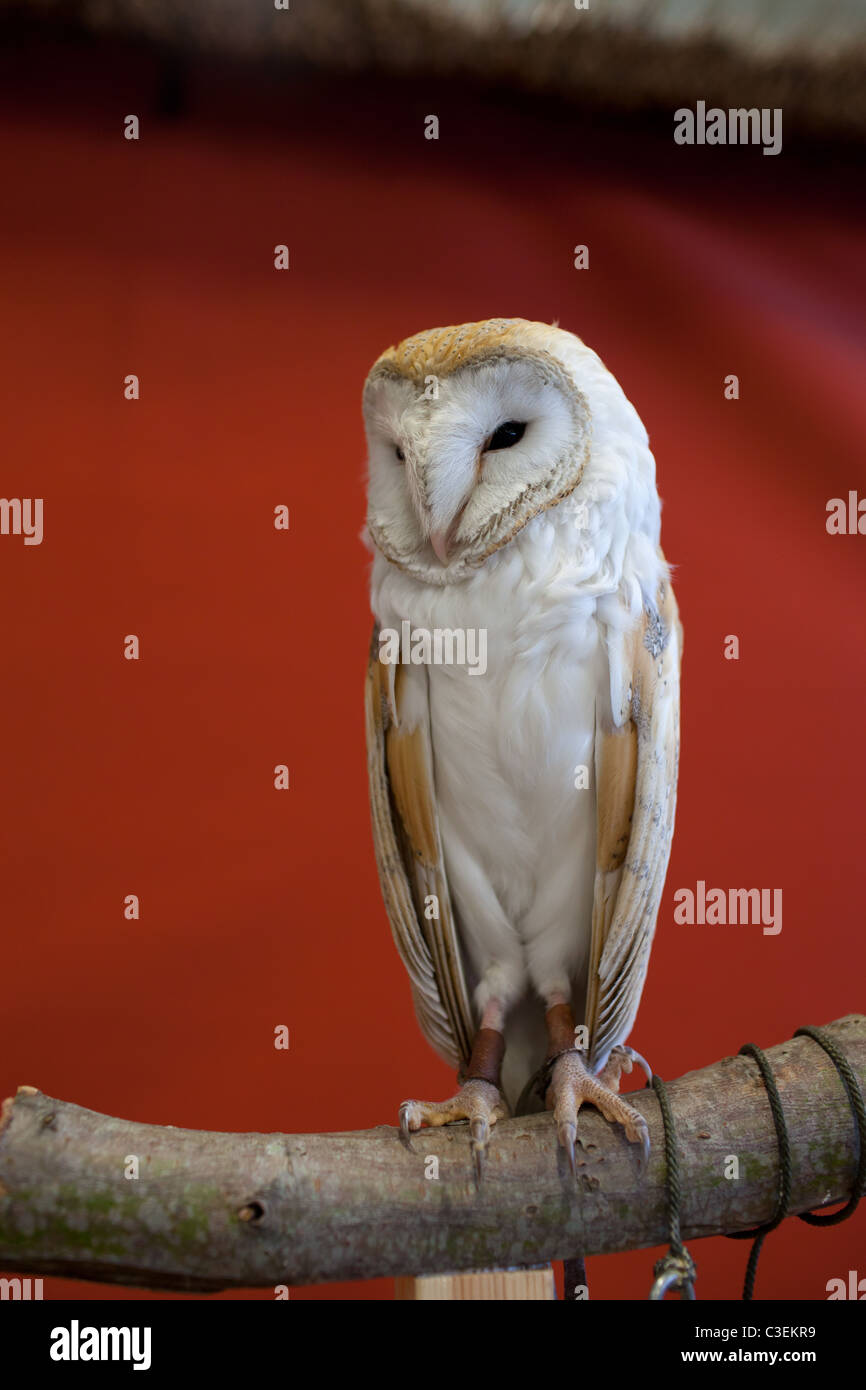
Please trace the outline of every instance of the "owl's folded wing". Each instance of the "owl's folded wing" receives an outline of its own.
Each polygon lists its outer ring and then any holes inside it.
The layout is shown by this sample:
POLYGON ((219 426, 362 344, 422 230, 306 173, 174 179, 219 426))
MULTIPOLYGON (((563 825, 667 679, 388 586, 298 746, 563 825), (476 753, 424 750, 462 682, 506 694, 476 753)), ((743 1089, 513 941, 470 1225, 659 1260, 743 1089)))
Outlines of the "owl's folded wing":
POLYGON ((637 1011, 647 971, 655 925, 669 859, 674 822, 679 751, 679 681, 683 631, 670 582, 666 579, 660 587, 657 606, 648 606, 634 632, 612 640, 625 642, 625 651, 612 657, 623 662, 618 719, 600 718, 596 732, 597 854, 586 1019, 589 1031, 592 1067, 603 1064, 612 1047, 627 1037, 637 1011))
POLYGON ((366 685, 366 720, 369 785, 374 842, 382 891, 397 950, 409 975, 417 1019, 424 1034, 437 1053, 457 1069, 468 1063, 474 1030, 444 866, 437 814, 427 698, 418 710, 417 682, 427 683, 426 668, 385 665, 379 659, 378 631, 374 628, 366 685), (408 680, 416 682, 411 721, 407 716, 408 680))

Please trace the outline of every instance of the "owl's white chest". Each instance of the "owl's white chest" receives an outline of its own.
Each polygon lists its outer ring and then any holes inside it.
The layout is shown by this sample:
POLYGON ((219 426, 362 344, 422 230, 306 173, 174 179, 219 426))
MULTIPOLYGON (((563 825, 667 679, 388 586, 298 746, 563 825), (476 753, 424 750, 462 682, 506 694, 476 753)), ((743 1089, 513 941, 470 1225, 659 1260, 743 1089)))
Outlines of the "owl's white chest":
POLYGON ((430 714, 437 795, 446 859, 456 857, 453 840, 483 868, 514 930, 522 937, 533 908, 554 875, 561 880, 563 898, 577 891, 582 832, 595 836, 594 778, 589 775, 593 760, 596 697, 600 675, 600 641, 594 600, 562 602, 557 614, 536 599, 531 608, 519 593, 495 596, 486 620, 487 672, 473 677, 458 667, 429 667, 430 714))
POLYGON ((596 820, 593 764, 596 703, 606 677, 606 663, 594 598, 568 579, 568 555, 549 543, 540 549, 529 535, 499 562, 467 583, 438 588, 410 580, 389 566, 373 589, 379 625, 396 625, 408 618, 414 630, 458 629, 475 634, 475 653, 486 649, 486 671, 435 662, 426 667, 437 804, 447 875, 474 981, 482 981, 479 999, 498 992, 513 1001, 531 984, 540 992, 568 987, 580 974, 589 946, 594 873, 596 820))

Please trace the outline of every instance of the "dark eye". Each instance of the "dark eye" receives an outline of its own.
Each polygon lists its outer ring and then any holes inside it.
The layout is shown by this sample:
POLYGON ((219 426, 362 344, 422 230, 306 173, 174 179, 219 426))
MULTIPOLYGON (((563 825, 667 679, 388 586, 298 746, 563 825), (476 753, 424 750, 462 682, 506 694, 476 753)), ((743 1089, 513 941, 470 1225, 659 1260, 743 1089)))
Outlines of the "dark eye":
POLYGON ((498 427, 491 437, 487 446, 487 451, 494 451, 509 448, 518 443, 525 433, 526 422, 508 421, 498 427))
POLYGON ((398 461, 402 463, 405 462, 405 456, 403 451, 401 447, 395 445, 395 454, 398 461))

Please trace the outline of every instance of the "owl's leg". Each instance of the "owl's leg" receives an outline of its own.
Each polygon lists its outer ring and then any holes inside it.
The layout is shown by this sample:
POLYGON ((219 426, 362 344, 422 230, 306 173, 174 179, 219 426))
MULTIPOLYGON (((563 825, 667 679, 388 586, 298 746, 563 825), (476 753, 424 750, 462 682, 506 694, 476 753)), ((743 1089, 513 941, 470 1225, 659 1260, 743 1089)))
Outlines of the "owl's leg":
POLYGON ((401 1138, 408 1148, 410 1133, 426 1125, 435 1127, 464 1120, 469 1120, 473 1163, 476 1181, 480 1183, 483 1173, 483 1164, 491 1128, 497 1120, 508 1116, 508 1110, 500 1091, 500 1071, 504 1048, 503 1024, 504 1011, 500 1001, 491 1001, 485 1009, 463 1082, 457 1094, 442 1103, 430 1103, 411 1100, 403 1102, 400 1108, 400 1124, 401 1138))
POLYGON ((589 1103, 595 1106, 609 1122, 622 1124, 629 1142, 641 1144, 641 1166, 645 1167, 649 1154, 649 1137, 647 1123, 641 1114, 618 1095, 621 1073, 632 1071, 632 1057, 643 1063, 643 1059, 626 1048, 615 1048, 605 1066, 597 1077, 590 1072, 580 1051, 574 1047, 575 1026, 572 1011, 568 1003, 554 1002, 549 1005, 546 1014, 548 1037, 547 1063, 551 1070, 546 1096, 546 1106, 553 1110, 559 1140, 566 1152, 572 1173, 576 1173, 574 1146, 577 1132, 578 1112, 582 1104, 589 1103))

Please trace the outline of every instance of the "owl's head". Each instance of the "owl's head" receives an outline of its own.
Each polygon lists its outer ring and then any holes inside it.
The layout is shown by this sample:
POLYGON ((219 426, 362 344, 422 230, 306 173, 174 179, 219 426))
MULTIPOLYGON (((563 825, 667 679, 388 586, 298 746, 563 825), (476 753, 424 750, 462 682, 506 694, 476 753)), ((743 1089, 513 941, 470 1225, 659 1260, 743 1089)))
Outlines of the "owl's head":
POLYGON ((375 363, 365 385, 363 402, 369 452, 368 531, 373 545, 398 567, 434 583, 449 583, 463 578, 516 536, 529 521, 573 492, 582 477, 592 443, 589 401, 578 384, 582 366, 607 374, 598 358, 573 335, 552 326, 520 319, 496 319, 420 333, 387 350, 375 363))

